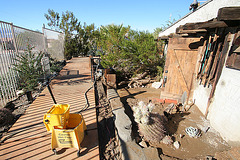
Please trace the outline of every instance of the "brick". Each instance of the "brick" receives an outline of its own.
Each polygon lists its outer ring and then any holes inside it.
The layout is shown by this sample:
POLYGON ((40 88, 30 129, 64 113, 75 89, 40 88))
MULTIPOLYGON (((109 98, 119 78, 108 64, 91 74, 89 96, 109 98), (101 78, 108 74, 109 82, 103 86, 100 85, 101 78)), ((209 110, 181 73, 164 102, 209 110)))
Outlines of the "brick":
POLYGON ((156 98, 152 98, 152 102, 155 103, 165 103, 165 99, 156 98))
POLYGON ((165 99, 165 103, 172 103, 177 104, 179 102, 177 100, 169 99, 165 99))

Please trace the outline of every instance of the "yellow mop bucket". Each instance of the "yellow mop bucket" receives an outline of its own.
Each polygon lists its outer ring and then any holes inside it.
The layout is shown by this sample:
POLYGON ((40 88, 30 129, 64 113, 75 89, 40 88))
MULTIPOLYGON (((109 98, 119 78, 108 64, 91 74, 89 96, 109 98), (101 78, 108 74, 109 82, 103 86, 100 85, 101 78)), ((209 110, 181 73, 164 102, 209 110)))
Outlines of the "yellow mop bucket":
POLYGON ((54 126, 58 126, 58 128, 66 128, 68 121, 69 117, 69 113, 70 105, 68 104, 55 104, 44 116, 43 120, 44 124, 46 127, 47 131, 49 131, 51 132, 54 126))
POLYGON ((52 131, 51 146, 52 149, 55 155, 56 153, 57 155, 56 148, 74 148, 78 149, 77 155, 79 158, 80 154, 80 144, 83 140, 84 136, 84 132, 87 128, 84 120, 81 114, 69 114, 69 119, 67 124, 66 129, 59 128, 58 126, 54 126, 52 131))

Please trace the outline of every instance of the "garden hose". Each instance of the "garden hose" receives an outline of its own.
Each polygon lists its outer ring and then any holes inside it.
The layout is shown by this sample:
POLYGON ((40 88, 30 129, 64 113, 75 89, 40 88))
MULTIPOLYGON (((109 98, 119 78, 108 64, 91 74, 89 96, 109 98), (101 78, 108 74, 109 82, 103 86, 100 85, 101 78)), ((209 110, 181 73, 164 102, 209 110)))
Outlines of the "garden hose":
POLYGON ((90 106, 87 96, 87 94, 94 86, 96 82, 96 77, 95 77, 99 66, 99 62, 96 68, 96 71, 95 72, 93 85, 89 88, 87 90, 84 94, 86 103, 84 107, 78 112, 75 113, 80 113, 85 110, 90 106))
POLYGON ((201 135, 201 131, 198 129, 191 126, 189 128, 188 126, 185 130, 185 131, 190 137, 195 138, 202 136, 201 135))

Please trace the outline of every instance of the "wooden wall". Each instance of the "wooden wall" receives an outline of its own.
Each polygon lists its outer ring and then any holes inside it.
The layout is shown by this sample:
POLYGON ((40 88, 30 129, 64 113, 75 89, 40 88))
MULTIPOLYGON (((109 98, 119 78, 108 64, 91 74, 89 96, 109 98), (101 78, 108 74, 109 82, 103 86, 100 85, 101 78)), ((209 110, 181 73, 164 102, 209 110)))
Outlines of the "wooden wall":
POLYGON ((195 79, 197 73, 196 72, 196 66, 198 55, 198 47, 203 44, 202 43, 199 38, 188 38, 178 37, 174 37, 169 39, 168 49, 163 77, 166 77, 167 79, 161 95, 177 95, 181 96, 186 90, 186 92, 188 96, 192 88, 192 84, 195 79))

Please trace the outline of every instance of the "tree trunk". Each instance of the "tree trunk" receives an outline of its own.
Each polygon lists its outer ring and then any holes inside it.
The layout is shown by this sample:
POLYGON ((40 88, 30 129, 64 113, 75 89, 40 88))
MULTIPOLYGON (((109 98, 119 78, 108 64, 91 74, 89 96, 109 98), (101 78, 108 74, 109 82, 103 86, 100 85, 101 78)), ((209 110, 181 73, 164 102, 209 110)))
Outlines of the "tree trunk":
POLYGON ((33 101, 32 92, 33 91, 27 91, 26 94, 28 101, 31 102, 33 101))

